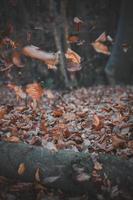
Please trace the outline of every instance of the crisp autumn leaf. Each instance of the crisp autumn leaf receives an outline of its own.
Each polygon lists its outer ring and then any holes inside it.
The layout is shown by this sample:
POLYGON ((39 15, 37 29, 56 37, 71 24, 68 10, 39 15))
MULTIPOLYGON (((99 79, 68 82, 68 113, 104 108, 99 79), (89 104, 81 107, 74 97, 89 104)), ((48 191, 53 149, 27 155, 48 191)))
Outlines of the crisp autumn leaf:
POLYGON ((80 64, 81 62, 81 57, 74 51, 69 48, 68 48, 67 52, 65 54, 66 58, 72 62, 75 63, 80 64))
POLYGON ((7 113, 7 109, 3 106, 0 106, 0 119, 3 119, 4 115, 7 113))
POLYGON ((24 163, 20 163, 19 167, 18 168, 18 173, 19 175, 23 175, 25 173, 26 169, 26 167, 24 163))
POLYGON ((25 99, 26 97, 26 95, 24 91, 22 90, 21 86, 18 86, 14 84, 10 84, 10 83, 6 86, 9 88, 13 90, 14 90, 14 91, 16 95, 17 100, 21 99, 25 99))
POLYGON ((117 136, 118 135, 112 135, 112 145, 114 149, 124 147, 124 146, 126 142, 126 140, 117 136))
POLYGON ((47 64, 50 69, 55 69, 57 64, 59 63, 59 52, 55 53, 48 53, 39 49, 40 48, 32 45, 29 46, 25 46, 22 50, 22 52, 25 56, 40 60, 41 61, 42 61, 46 64, 47 64))
POLYGON ((111 54, 108 47, 104 44, 98 41, 94 41, 96 42, 92 42, 91 44, 96 51, 96 52, 101 53, 106 55, 110 55, 111 54))
POLYGON ((36 83, 28 84, 26 87, 26 93, 34 100, 39 101, 42 96, 43 96, 44 92, 44 91, 40 84, 35 82, 36 83))

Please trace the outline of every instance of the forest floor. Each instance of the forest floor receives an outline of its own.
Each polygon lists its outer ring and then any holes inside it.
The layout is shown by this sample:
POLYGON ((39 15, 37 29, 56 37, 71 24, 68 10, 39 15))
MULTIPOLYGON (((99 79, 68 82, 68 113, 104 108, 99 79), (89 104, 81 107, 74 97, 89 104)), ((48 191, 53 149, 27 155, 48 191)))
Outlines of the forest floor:
MULTIPOLYGON (((70 91, 53 91, 44 89, 44 94, 37 107, 33 109, 32 101, 23 99, 16 100, 16 94, 6 86, 0 86, 0 140, 3 141, 19 143, 22 142, 46 148, 53 151, 58 151, 61 149, 71 149, 77 152, 85 152, 98 153, 105 152, 105 153, 119 156, 125 159, 133 159, 133 87, 129 86, 124 87, 116 86, 117 87, 100 86, 87 88, 82 88, 70 91)), ((0 199, 17 200, 25 199, 30 200, 52 200, 67 199, 61 194, 56 196, 54 192, 48 192, 47 189, 35 183, 17 183, 14 181, 10 181, 0 176, 0 199)), ((84 196, 77 199, 88 199, 84 196)), ((78 198, 68 198, 71 200, 75 200, 78 198)))

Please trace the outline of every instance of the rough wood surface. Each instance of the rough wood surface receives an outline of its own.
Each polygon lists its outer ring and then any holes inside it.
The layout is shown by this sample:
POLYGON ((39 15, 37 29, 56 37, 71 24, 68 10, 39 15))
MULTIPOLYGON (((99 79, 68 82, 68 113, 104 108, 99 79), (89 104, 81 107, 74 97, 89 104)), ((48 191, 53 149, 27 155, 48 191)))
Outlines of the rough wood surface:
POLYGON ((95 194, 99 189, 101 192, 103 187, 110 191, 113 186, 117 186, 123 192, 127 192, 132 195, 133 193, 133 162, 120 158, 108 155, 98 155, 98 163, 102 164, 102 168, 97 170, 94 169, 94 162, 90 154, 71 152, 73 151, 64 150, 57 152, 51 152, 41 147, 37 147, 19 143, 19 144, 12 143, 0 142, 0 175, 8 178, 15 179, 21 181, 25 181, 32 182, 38 179, 48 188, 58 189, 68 194, 76 195, 86 193, 95 194), (18 173, 18 169, 21 163, 24 163, 26 169, 24 171, 20 176, 18 173))

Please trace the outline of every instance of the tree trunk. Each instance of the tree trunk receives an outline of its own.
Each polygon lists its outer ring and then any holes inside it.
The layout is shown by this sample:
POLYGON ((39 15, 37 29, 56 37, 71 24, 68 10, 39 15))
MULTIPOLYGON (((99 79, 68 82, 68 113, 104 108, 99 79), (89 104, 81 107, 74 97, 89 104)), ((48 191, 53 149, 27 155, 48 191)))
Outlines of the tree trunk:
POLYGON ((132 0, 127 0, 129 1, 123 0, 121 6, 120 16, 118 26, 117 32, 115 40, 115 43, 113 47, 111 55, 105 69, 105 71, 111 83, 129 83, 129 84, 133 82, 133 8, 133 4, 132 0))
POLYGON ((52 152, 42 147, 38 147, 19 143, 20 144, 4 142, 0 142, 0 176, 4 176, 8 178, 15 179, 20 181, 31 182, 38 181, 45 185, 45 187, 63 191, 65 193, 71 195, 78 195, 87 194, 91 197, 95 197, 97 199, 96 195, 100 194, 107 195, 108 200, 112 194, 114 187, 118 187, 118 192, 123 195, 127 194, 132 197, 133 193, 133 162, 122 158, 104 154, 99 154, 96 158, 90 154, 86 153, 77 153, 69 150, 62 150, 58 152, 52 152), (98 169, 94 168, 94 159, 100 163, 102 167, 98 169), (25 170, 23 169, 19 170, 20 166, 25 166, 25 170))

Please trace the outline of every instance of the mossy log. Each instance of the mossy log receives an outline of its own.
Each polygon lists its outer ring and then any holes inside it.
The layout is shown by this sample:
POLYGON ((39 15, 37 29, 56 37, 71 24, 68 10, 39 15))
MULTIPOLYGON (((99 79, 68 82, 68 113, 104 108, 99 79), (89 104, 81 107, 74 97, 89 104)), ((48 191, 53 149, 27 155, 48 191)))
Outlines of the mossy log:
POLYGON ((48 188, 52 188, 56 190, 60 190, 67 194, 72 195, 81 195, 87 193, 91 195, 95 194, 98 192, 106 191, 111 192, 113 187, 118 186, 119 191, 130 194, 131 197, 133 194, 133 162, 119 157, 103 154, 99 154, 96 161, 94 162, 94 159, 91 154, 81 152, 77 153, 69 150, 62 150, 58 152, 52 152, 42 147, 33 146, 26 144, 21 143, 17 144, 16 143, 0 142, 0 176, 4 176, 10 179, 14 179, 19 181, 30 182, 38 181, 45 185, 48 188), (25 169, 20 170, 20 163, 25 169), (97 162, 98 166, 96 167, 95 162, 97 162))

